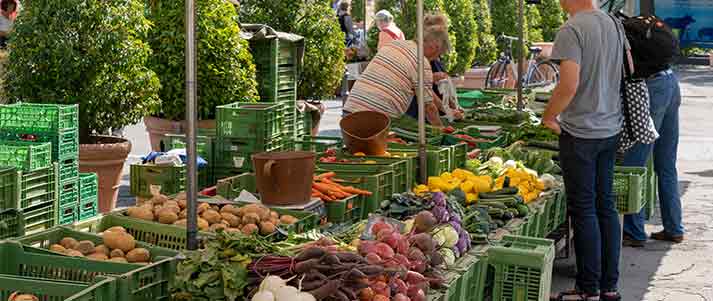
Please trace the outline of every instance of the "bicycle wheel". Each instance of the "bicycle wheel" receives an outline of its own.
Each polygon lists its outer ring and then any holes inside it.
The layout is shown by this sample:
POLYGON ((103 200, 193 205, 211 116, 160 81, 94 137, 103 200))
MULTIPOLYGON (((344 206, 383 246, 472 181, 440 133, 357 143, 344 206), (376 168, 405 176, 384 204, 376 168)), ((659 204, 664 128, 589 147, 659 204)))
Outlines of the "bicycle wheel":
POLYGON ((559 80, 559 72, 558 68, 555 64, 550 61, 544 61, 540 62, 537 62, 535 66, 531 69, 525 81, 525 88, 553 88, 558 84, 559 80))
POLYGON ((490 67, 486 76, 485 83, 485 88, 504 88, 507 81, 508 81, 507 70, 508 65, 501 61, 497 61, 490 67))

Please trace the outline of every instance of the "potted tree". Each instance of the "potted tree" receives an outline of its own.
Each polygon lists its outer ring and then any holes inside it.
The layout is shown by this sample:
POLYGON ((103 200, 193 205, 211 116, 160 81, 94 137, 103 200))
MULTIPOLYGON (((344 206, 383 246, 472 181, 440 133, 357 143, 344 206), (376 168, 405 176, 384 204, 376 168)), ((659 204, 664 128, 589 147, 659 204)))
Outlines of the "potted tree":
MULTIPOLYGON (((196 2, 197 71, 198 89, 198 106, 199 128, 215 128, 215 106, 236 102, 257 101, 257 85, 255 79, 255 67, 246 41, 240 37, 240 29, 235 8, 229 2, 222 0, 202 0, 196 2)), ((160 110, 144 117, 144 122, 149 133, 153 149, 158 150, 161 138, 168 133, 183 133, 185 114, 185 68, 184 64, 185 36, 184 18, 185 14, 185 1, 171 1, 151 0, 149 18, 154 24, 148 35, 148 41, 153 51, 149 66, 158 74, 161 84, 159 94, 161 101, 160 110)))
POLYGON ((155 111, 159 103, 158 98, 159 80, 155 73, 145 66, 152 50, 139 38, 149 30, 149 22, 145 19, 141 0, 106 1, 100 0, 33 0, 17 21, 9 45, 9 56, 5 75, 4 88, 10 101, 69 104, 79 104, 80 170, 84 172, 96 172, 99 176, 99 199, 101 211, 107 211, 115 206, 118 184, 126 158, 131 149, 131 143, 125 139, 98 135, 112 128, 119 128, 136 122, 147 112, 155 111))

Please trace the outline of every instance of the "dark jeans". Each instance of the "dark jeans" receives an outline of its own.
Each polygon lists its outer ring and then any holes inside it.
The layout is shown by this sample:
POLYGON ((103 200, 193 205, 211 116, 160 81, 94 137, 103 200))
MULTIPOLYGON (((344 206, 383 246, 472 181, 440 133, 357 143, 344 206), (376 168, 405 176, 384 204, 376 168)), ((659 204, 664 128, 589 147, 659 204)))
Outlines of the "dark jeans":
POLYGON ((615 159, 619 136, 602 139, 581 139, 564 132, 560 137, 560 161, 564 178, 568 204, 568 210, 573 222, 577 270, 577 277, 576 284, 578 289, 589 294, 598 294, 600 290, 607 291, 616 290, 619 276, 618 270, 621 247, 621 232, 618 214, 612 190, 615 159))
MULTIPOLYGON (((623 166, 644 166, 653 150, 654 160, 654 169, 658 177, 658 190, 664 231, 671 235, 683 235, 682 214, 681 202, 678 187, 678 181, 676 164, 679 135, 679 109, 681 102, 681 95, 678 80, 674 74, 669 74, 646 80, 650 96, 650 113, 660 137, 652 144, 638 144, 628 151, 623 162, 623 166)), ((646 241, 647 237, 644 227, 645 208, 639 214, 627 215, 624 221, 624 232, 634 240, 646 241)), ((646 200, 652 202, 656 200, 646 200)))

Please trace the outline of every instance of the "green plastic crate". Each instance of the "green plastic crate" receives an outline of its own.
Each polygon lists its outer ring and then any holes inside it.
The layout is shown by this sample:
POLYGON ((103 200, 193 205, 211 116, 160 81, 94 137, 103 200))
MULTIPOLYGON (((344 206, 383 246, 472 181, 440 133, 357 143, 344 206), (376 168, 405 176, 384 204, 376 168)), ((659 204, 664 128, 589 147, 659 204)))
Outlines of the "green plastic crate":
POLYGON ((329 149, 333 149, 337 150, 341 149, 342 143, 342 139, 338 137, 331 137, 309 136, 303 136, 294 140, 295 150, 300 151, 310 151, 318 153, 322 153, 329 149))
POLYGON ((4 132, 0 129, 0 134, 4 140, 15 141, 35 142, 40 143, 52 143, 52 161, 54 162, 71 158, 78 159, 79 149, 79 141, 78 132, 75 128, 71 130, 65 130, 55 133, 18 132, 4 132))
POLYGON ((256 192, 256 186, 254 174, 250 173, 245 173, 220 180, 218 180, 216 187, 217 195, 221 196, 229 200, 237 198, 242 191, 245 190, 249 192, 256 192))
POLYGON ((79 175, 79 162, 78 158, 68 158, 70 159, 65 159, 58 162, 59 166, 59 182, 71 181, 77 179, 79 175))
MULTIPOLYGON (((369 214, 375 212, 379 207, 381 202, 391 197, 392 193, 399 193, 394 190, 393 179, 394 179, 392 170, 376 174, 372 173, 344 172, 337 173, 336 177, 346 181, 340 184, 343 185, 354 186, 354 187, 372 192, 372 196, 358 196, 362 200, 357 200, 357 204, 361 206, 360 212, 362 219, 368 218, 369 214)), ((317 173, 325 172, 329 170, 318 170, 317 173)))
POLYGON ((18 180, 18 173, 15 167, 0 167, 0 210, 11 208, 16 208, 18 203, 20 184, 18 180))
POLYGON ((547 300, 550 292, 553 262, 555 255, 554 242, 551 240, 519 236, 505 235, 499 245, 491 246, 488 250, 488 261, 495 269, 495 273, 493 293, 493 300, 511 301, 532 301, 547 300))
POLYGON ((647 168, 643 167, 626 167, 616 166, 614 172, 614 176, 613 191, 616 197, 616 204, 619 214, 634 214, 639 212, 644 207, 645 203, 644 197, 646 189, 646 184, 647 168))
POLYGON ((80 173, 79 181, 79 185, 80 193, 79 200, 82 201, 96 199, 98 195, 98 177, 96 173, 80 173))
POLYGON ((252 138, 263 139, 267 139, 278 136, 282 133, 282 124, 284 121, 284 116, 281 110, 281 105, 277 103, 243 103, 240 102, 216 107, 217 121, 218 137, 223 138, 234 138, 247 139, 252 138))
POLYGON ((454 265, 448 267, 448 271, 445 276, 447 284, 447 288, 443 294, 442 300, 447 301, 462 301, 479 300, 477 299, 473 299, 474 295, 478 293, 478 284, 483 282, 484 280, 482 276, 482 264, 479 264, 480 258, 468 253, 467 253, 457 259, 454 265))
POLYGON ((21 214, 24 221, 26 235, 27 234, 52 228, 56 223, 56 200, 52 200, 45 203, 34 206, 30 208, 23 209, 21 214))
POLYGON ((85 199, 79 202, 79 212, 77 221, 84 221, 93 218, 99 214, 98 207, 98 197, 93 197, 95 198, 85 199))
POLYGON ((56 215, 56 225, 70 225, 78 221, 79 210, 78 201, 73 203, 67 203, 57 206, 56 215))
POLYGON ((346 199, 328 202, 323 202, 326 208, 327 216, 327 221, 333 223, 351 223, 359 220, 362 218, 361 211, 362 205, 357 203, 362 200, 358 195, 354 195, 347 198, 346 199))
POLYGON ((559 192, 557 196, 558 200, 558 220, 560 225, 566 223, 568 220, 568 213, 567 198, 566 191, 564 187, 562 187, 559 192))
POLYGON ((658 202, 658 180, 655 171, 653 156, 652 155, 649 159, 647 166, 647 186, 645 198, 646 203, 645 212, 647 219, 650 219, 653 215, 655 211, 655 207, 658 202))
POLYGON ((0 300, 7 300, 14 293, 19 291, 31 293, 40 300, 47 301, 112 301, 117 300, 116 295, 116 287, 117 283, 115 278, 103 276, 97 278, 95 283, 84 283, 64 281, 57 281, 49 279, 44 279, 28 278, 9 275, 0 275, 0 300))
POLYGON ((80 198, 80 189, 78 180, 70 180, 62 183, 58 187, 58 203, 60 206, 72 203, 76 205, 80 198))
MULTIPOLYGON (((113 214, 108 214, 99 219, 96 225, 91 227, 93 232, 99 233, 109 228, 116 226, 122 226, 138 241, 165 248, 175 250, 184 250, 186 247, 186 229, 181 227, 170 225, 165 225, 153 222, 136 219, 122 215, 121 213, 115 213, 113 214)), ((198 235, 200 239, 215 237, 212 233, 199 231, 198 235)))
POLYGON ((215 177, 220 178, 251 171, 253 170, 251 157, 254 153, 277 151, 281 151, 284 146, 284 137, 280 136, 269 140, 264 140, 228 139, 220 139, 216 151, 215 177))
POLYGON ((386 158, 372 157, 368 159, 350 158, 351 163, 326 163, 317 161, 316 166, 317 168, 336 172, 338 176, 345 173, 372 174, 377 174, 386 171, 392 171, 394 176, 393 183, 393 188, 395 192, 406 192, 410 191, 413 185, 415 175, 411 167, 411 161, 398 158, 386 158), (356 163, 357 161, 366 162, 375 162, 373 163, 356 163))
POLYGON ((33 207, 39 204, 43 204, 52 201, 57 200, 57 179, 58 165, 53 163, 53 166, 33 172, 18 172, 19 185, 21 189, 18 196, 19 202, 15 204, 13 208, 22 209, 33 207))
MULTIPOLYGON (((426 166, 428 176, 439 176, 443 173, 453 171, 450 169, 451 155, 450 147, 432 146, 426 146, 427 168, 426 166)), ((405 145, 393 143, 389 143, 388 147, 390 153, 409 153, 418 156, 418 145, 405 145)), ((421 167, 419 162, 417 170, 417 175, 421 167)))
POLYGON ((16 209, 7 209, 3 210, 0 210, 0 240, 16 237, 23 236, 25 232, 24 225, 24 219, 20 211, 16 209))
POLYGON ((31 103, 19 103, 8 105, 0 105, 0 128, 4 131, 9 131, 31 133, 37 134, 42 133, 57 133, 65 130, 78 129, 78 105, 35 104, 31 103))
POLYGON ((0 166, 13 166, 24 171, 35 171, 50 166, 52 162, 52 147, 51 143, 32 142, 3 140, 4 141, 0 141, 0 166))
POLYGON ((160 188, 161 194, 168 195, 176 194, 185 190, 185 180, 186 170, 185 166, 179 166, 167 165, 165 166, 134 164, 130 166, 130 191, 132 195, 142 197, 152 197, 152 191, 151 187, 160 188))
MULTIPOLYGON (((214 154, 215 137, 207 136, 196 136, 196 146, 197 154, 203 158, 211 165, 214 154)), ((186 149, 186 136, 178 134, 168 134, 161 140, 162 146, 162 151, 169 151, 175 149, 186 149)))
POLYGON ((468 144, 464 143, 459 143, 451 146, 451 163, 450 170, 454 170, 458 168, 464 168, 468 158, 468 144))

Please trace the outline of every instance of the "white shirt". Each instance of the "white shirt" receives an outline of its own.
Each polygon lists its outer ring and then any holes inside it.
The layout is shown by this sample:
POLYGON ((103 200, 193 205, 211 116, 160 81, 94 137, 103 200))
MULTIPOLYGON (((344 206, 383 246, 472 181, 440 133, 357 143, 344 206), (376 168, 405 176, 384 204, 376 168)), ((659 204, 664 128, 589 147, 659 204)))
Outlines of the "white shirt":
POLYGON ((13 24, 14 22, 3 15, 0 15, 0 31, 5 32, 9 32, 12 30, 13 24))

